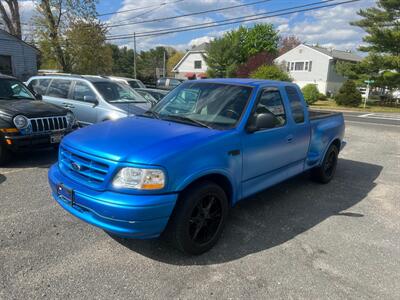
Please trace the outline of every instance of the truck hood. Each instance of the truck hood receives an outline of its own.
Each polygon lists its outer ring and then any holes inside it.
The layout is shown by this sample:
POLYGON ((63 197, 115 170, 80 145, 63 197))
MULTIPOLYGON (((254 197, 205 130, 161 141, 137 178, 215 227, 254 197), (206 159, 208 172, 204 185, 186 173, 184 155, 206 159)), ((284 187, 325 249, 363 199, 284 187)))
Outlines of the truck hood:
POLYGON ((63 139, 63 144, 69 147, 97 156, 116 161, 120 161, 144 164, 156 164, 170 155, 175 155, 184 149, 196 147, 196 145, 209 141, 212 136, 220 135, 223 131, 216 130, 179 123, 142 117, 134 116, 111 121, 108 121, 89 126, 76 131, 70 134, 63 139))
POLYGON ((0 112, 5 115, 12 117, 21 114, 29 118, 55 116, 65 115, 69 111, 65 109, 52 104, 37 100, 0 100, 0 112))

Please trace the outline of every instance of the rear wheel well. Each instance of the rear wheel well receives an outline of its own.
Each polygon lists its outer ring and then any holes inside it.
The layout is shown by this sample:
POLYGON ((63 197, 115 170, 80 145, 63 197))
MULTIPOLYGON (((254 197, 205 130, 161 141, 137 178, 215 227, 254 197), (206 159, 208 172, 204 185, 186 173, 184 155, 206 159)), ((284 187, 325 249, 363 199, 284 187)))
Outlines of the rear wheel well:
POLYGON ((220 186, 224 191, 226 195, 230 205, 232 205, 233 201, 232 202, 233 193, 233 189, 232 185, 230 181, 226 176, 220 174, 214 173, 216 174, 209 174, 201 177, 195 180, 185 187, 182 192, 186 191, 187 190, 196 185, 200 184, 201 182, 208 181, 212 182, 220 186))
POLYGON ((340 139, 335 139, 331 144, 331 145, 335 145, 337 147, 338 151, 338 153, 341 149, 341 143, 340 139))

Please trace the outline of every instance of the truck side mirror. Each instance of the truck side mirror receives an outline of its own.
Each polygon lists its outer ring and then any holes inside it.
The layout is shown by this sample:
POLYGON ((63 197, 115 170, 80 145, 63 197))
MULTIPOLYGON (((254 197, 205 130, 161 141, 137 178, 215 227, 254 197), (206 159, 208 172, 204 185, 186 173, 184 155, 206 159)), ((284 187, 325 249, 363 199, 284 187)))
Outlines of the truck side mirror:
POLYGON ((246 128, 246 130, 250 133, 251 133, 264 129, 274 128, 276 125, 276 118, 274 114, 270 113, 262 113, 260 114, 256 114, 252 116, 246 128))

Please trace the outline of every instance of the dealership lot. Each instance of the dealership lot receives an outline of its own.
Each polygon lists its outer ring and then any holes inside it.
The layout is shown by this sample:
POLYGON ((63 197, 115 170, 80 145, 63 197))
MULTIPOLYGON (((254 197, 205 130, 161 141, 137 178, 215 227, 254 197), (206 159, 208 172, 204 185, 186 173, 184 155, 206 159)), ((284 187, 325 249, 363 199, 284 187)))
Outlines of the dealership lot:
POLYGON ((231 212, 230 220, 221 240, 213 250, 199 257, 187 257, 159 241, 129 241, 116 239, 68 214, 51 199, 47 182, 47 169, 58 158, 55 150, 19 155, 8 167, 0 168, 0 299, 47 298, 121 298, 126 297, 149 298, 311 298, 371 298, 400 299, 400 126, 394 121, 387 121, 377 118, 346 115, 346 138, 348 145, 342 153, 335 179, 328 186, 310 182, 307 175, 299 176, 257 195, 235 207, 231 212))

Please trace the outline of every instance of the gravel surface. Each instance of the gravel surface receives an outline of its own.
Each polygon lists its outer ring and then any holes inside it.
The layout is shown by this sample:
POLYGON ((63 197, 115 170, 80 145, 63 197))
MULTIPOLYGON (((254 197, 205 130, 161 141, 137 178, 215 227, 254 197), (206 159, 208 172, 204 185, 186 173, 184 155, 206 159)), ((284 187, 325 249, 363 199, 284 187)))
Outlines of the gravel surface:
POLYGON ((347 146, 341 154, 335 179, 329 185, 321 185, 310 181, 306 173, 259 194, 233 208, 225 231, 218 245, 208 253, 198 257, 185 256, 158 240, 144 241, 114 239, 101 230, 80 221, 66 212, 50 197, 47 176, 48 166, 56 160, 56 151, 36 152, 18 156, 5 168, 0 168, 0 299, 87 298, 105 299, 116 298, 213 298, 354 299, 400 299, 400 127, 385 125, 348 122, 346 134, 347 146))

